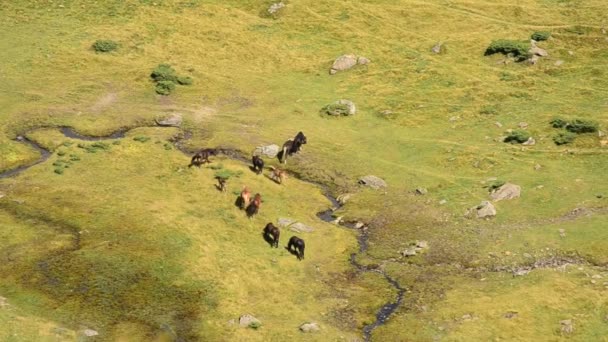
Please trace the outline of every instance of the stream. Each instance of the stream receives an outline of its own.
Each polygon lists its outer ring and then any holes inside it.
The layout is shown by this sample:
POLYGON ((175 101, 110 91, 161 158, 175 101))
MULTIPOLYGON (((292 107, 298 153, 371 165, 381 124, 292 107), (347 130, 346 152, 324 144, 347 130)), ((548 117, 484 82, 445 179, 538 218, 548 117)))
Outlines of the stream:
MULTIPOLYGON (((376 314, 376 321, 363 327, 364 340, 368 342, 374 329, 386 323, 390 317, 400 305, 404 296, 405 290, 396 280, 392 278, 384 271, 377 268, 369 268, 357 262, 357 256, 366 252, 368 248, 368 234, 366 225, 358 229, 351 223, 340 222, 339 225, 350 229, 354 229, 359 231, 357 237, 359 248, 358 252, 350 254, 350 263, 360 272, 375 272, 381 274, 391 286, 397 290, 397 296, 395 301, 388 302, 381 307, 376 314)), ((15 176, 28 169, 47 160, 53 154, 34 141, 26 138, 24 134, 19 136, 14 140, 29 145, 40 153, 40 157, 36 162, 9 170, 0 173, 0 179, 15 176)), ((95 141, 124 138, 126 133, 131 129, 123 128, 105 136, 88 136, 80 134, 70 127, 63 126, 58 128, 65 137, 78 140, 89 141, 95 141)), ((326 197, 332 203, 332 207, 327 210, 317 213, 317 217, 326 222, 330 222, 334 221, 333 212, 341 207, 339 202, 333 197, 329 193, 326 187, 320 184, 299 178, 300 180, 322 188, 326 197)), ((170 140, 178 150, 187 155, 191 155, 193 152, 183 146, 183 142, 191 138, 189 132, 180 131, 179 135, 170 140)), ((249 163, 249 159, 240 151, 234 149, 218 147, 218 152, 234 159, 247 163, 249 163)), ((158 126, 141 126, 144 127, 160 127, 158 126)))

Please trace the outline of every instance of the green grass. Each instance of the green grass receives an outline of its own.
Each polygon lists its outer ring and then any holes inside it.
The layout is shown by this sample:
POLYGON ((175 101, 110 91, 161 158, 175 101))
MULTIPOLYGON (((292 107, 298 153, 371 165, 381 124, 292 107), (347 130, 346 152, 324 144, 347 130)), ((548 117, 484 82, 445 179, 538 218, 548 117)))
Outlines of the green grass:
MULTIPOLYGON (((303 151, 287 161, 288 170, 326 185, 335 193, 351 192, 356 194, 337 214, 370 222, 370 247, 361 262, 387 265, 387 272, 413 287, 408 295, 411 306, 432 297, 432 310, 422 315, 402 309, 378 333, 377 340, 432 339, 436 334, 448 340, 533 339, 554 335, 561 316, 553 309, 535 311, 534 321, 503 323, 482 296, 472 304, 481 319, 440 331, 427 323, 450 320, 472 290, 498 302, 521 301, 522 312, 531 313, 536 302, 520 299, 522 292, 508 277, 495 276, 492 286, 480 286, 443 265, 489 266, 488 252, 530 253, 548 248, 553 253, 578 253, 596 263, 605 263, 600 215, 565 222, 566 238, 559 238, 556 221, 576 207, 606 208, 606 138, 584 133, 569 145, 555 146, 550 120, 557 117, 596 121, 603 132, 608 124, 605 100, 607 57, 602 27, 606 5, 599 0, 585 2, 525 1, 513 5, 476 1, 392 1, 358 2, 312 1, 290 2, 278 19, 260 17, 268 1, 107 1, 96 3, 76 0, 63 3, 11 2, 0 6, 6 34, 0 36, 2 75, 0 86, 0 171, 35 162, 39 154, 13 139, 27 132, 27 137, 58 153, 15 178, 0 180, 0 219, 11 227, 0 245, 0 253, 21 255, 0 283, 0 291, 26 319, 9 326, 15 334, 28 330, 28 324, 58 324, 77 331, 82 323, 98 325, 105 340, 152 338, 160 324, 212 340, 277 340, 305 338, 296 329, 303 321, 321 320, 324 332, 314 338, 327 341, 356 335, 381 304, 395 297, 382 279, 370 273, 352 277, 347 255, 356 248, 353 233, 320 223, 313 214, 329 205, 318 189, 291 178, 281 186, 230 160, 221 160, 223 169, 187 168, 188 158, 164 143, 177 129, 135 129, 116 145, 109 140, 97 145, 63 137, 54 126, 71 126, 81 134, 104 135, 123 127, 150 126, 159 113, 180 113, 192 138, 184 144, 193 149, 217 146, 251 152, 256 145, 282 143, 301 129, 309 139, 303 151), (263 224, 284 214, 315 226, 305 262, 298 262, 283 250, 271 250, 258 236, 263 224), (517 63, 504 64, 502 56, 483 56, 491 41, 503 38, 523 39, 543 30, 551 33, 551 39, 538 43, 551 54, 533 66, 517 63), (464 211, 486 199, 493 178, 523 186, 521 199, 497 202, 498 216, 489 222, 463 219, 464 211), (40 260, 50 260, 54 277, 98 289, 89 298, 45 285, 31 266, 40 260), (162 63, 169 63, 188 85, 165 97, 157 95, 149 72, 162 63), (232 206, 232 196, 247 184, 264 195, 261 217, 248 220, 232 206), (344 121, 319 115, 320 108, 343 97, 356 103, 358 113, 344 121), (336 57, 349 52, 370 58, 369 66, 331 75, 327 71, 336 57), (86 230, 81 251, 71 259, 60 253, 71 237, 57 228, 66 226, 86 230), (536 146, 507 145, 500 139, 507 129, 516 130, 525 121, 536 146), (405 262, 397 252, 413 240, 429 240, 430 250, 405 262), (384 178, 389 186, 384 192, 361 189, 355 181, 368 173, 384 178), (225 322, 247 312, 263 320, 260 329, 238 329, 225 322), (120 48, 109 54, 95 54, 90 45, 100 38, 120 42, 120 48), (134 289, 126 304, 134 317, 103 296, 134 289), (226 195, 215 191, 215 173, 230 174, 226 195), (438 41, 447 42, 449 51, 437 56, 429 50, 438 41), (410 194, 418 186, 430 190, 424 197, 410 194), (83 278, 88 269, 98 269, 99 278, 83 278), (197 318, 180 325, 179 314, 197 318), (56 175, 54 163, 70 167, 56 175), (115 287, 105 288, 116 270, 115 287), (52 241, 51 247, 37 243, 38 239, 52 241), (141 303, 150 298, 152 303, 144 310, 141 303), (81 304, 92 300, 97 309, 81 304)), ((530 280, 531 294, 561 294, 580 280, 539 271, 530 280)), ((589 318, 574 338, 592 340, 603 331, 596 319, 589 318)), ((559 307, 590 315, 596 308, 576 296, 559 307)), ((579 296, 598 297, 603 289, 587 286, 579 296)), ((525 262, 515 256, 497 261, 506 264, 525 262)), ((15 340, 38 339, 32 334, 15 340)))

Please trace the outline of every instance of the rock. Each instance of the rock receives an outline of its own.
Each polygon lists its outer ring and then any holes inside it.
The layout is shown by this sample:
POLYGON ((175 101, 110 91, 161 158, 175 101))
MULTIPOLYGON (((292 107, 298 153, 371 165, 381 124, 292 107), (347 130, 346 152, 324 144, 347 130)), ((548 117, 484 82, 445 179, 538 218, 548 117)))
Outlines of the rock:
POLYGON ((532 55, 528 60, 527 58, 527 62, 532 65, 538 64, 537 63, 539 59, 540 58, 536 55, 532 55))
POLYGON ((519 198, 521 194, 521 186, 510 183, 506 183, 501 186, 490 193, 490 197, 493 201, 508 200, 512 199, 519 198))
POLYGON ((495 216, 497 213, 495 208, 490 202, 486 201, 482 201, 478 206, 470 208, 466 213, 465 216, 467 217, 471 217, 474 215, 478 218, 487 218, 495 216))
POLYGON ((521 144, 523 145, 530 146, 535 145, 536 142, 534 138, 533 137, 529 137, 527 141, 521 144))
POLYGON ((504 317, 508 319, 517 318, 518 314, 518 312, 516 311, 509 311, 504 314, 504 317))
POLYGON ((524 122, 520 122, 518 125, 518 127, 522 129, 526 129, 528 127, 528 123, 524 122))
POLYGON ((246 315, 242 315, 239 319, 239 325, 242 327, 251 327, 255 329, 260 326, 261 326, 261 321, 249 314, 244 314, 246 315))
POLYGON ((528 253, 523 253, 523 256, 527 258, 532 258, 532 255, 528 253))
POLYGON ((354 224, 354 228, 356 229, 360 229, 364 227, 365 225, 366 224, 360 221, 358 221, 354 224))
POLYGON ((356 65, 358 60, 356 56, 352 54, 346 54, 348 55, 343 55, 337 58, 334 62, 330 70, 330 74, 334 74, 340 71, 348 70, 349 69, 356 65))
POLYGON ((606 133, 600 130, 598 130, 598 137, 601 138, 605 137, 606 135, 606 133))
POLYGON ((274 15, 278 13, 277 12, 286 6, 285 3, 281 2, 279 2, 271 5, 267 10, 270 15, 274 15))
POLYGON ((84 335, 88 337, 96 336, 100 334, 96 331, 92 329, 85 329, 83 332, 84 335))
POLYGON ((503 126, 500 122, 496 121, 498 122, 495 122, 495 124, 498 128, 502 128, 503 126))
POLYGON ((441 42, 437 42, 431 49, 431 51, 436 54, 441 54, 439 53, 443 52, 443 47, 442 49, 443 43, 441 42))
POLYGON ((553 64, 556 66, 560 66, 564 64, 564 61, 562 60, 558 60, 553 64))
POLYGON ((264 156, 270 158, 275 158, 278 154, 280 150, 279 146, 275 144, 270 144, 272 145, 260 146, 256 147, 253 153, 253 155, 258 156, 264 156))
POLYGON ((322 112, 329 115, 336 116, 345 116, 354 115, 356 112, 356 106, 352 101, 343 99, 337 101, 322 108, 322 112))
POLYGON ((416 188, 415 190, 415 194, 418 195, 424 195, 428 193, 428 190, 425 188, 416 188))
POLYGON ((539 164, 535 164, 534 169, 535 170, 537 171, 541 169, 543 167, 539 164))
POLYGON ((286 227, 292 224, 297 221, 288 218, 279 218, 277 224, 282 228, 286 227))
POLYGON ((415 256, 417 252, 415 246, 412 246, 408 247, 401 252, 401 255, 405 257, 415 256))
POLYGON ((292 231, 299 233, 309 233, 315 230, 311 227, 304 224, 300 222, 297 222, 290 225, 289 224, 289 229, 292 231))
POLYGON ((342 194, 337 197, 336 199, 339 204, 342 205, 346 204, 348 201, 352 196, 352 194, 348 193, 344 194, 342 194))
POLYGON ((595 275, 594 276, 593 274, 592 279, 602 279, 603 277, 601 275, 597 274, 595 275))
POLYGON ((179 127, 180 127, 182 123, 182 115, 180 114, 174 113, 167 117, 163 118, 158 118, 154 121, 160 126, 179 127))
POLYGON ((0 193, 0 199, 4 197, 5 197, 5 193, 1 192, 0 193))
POLYGON ((570 50, 569 52, 568 50, 568 54, 571 56, 575 55, 574 54, 574 52, 570 50))
POLYGON ((534 45, 534 46, 531 47, 528 52, 532 55, 534 56, 545 57, 549 56, 549 55, 546 50, 545 50, 534 45))
POLYGON ((380 113, 381 115, 386 116, 392 115, 394 112, 391 110, 382 110, 380 113))
POLYGON ((447 203, 447 200, 443 199, 438 202, 441 206, 442 205, 447 203))
POLYGON ((370 175, 368 175, 363 177, 359 180, 359 184, 365 185, 377 190, 378 189, 387 187, 387 186, 386 182, 382 179, 376 176, 370 175))
POLYGON ((416 247, 420 248, 421 249, 427 249, 429 248, 428 243, 427 241, 423 240, 421 241, 417 241, 416 243, 416 247))
POLYGON ((461 319, 461 320, 466 321, 468 321, 472 319, 473 318, 471 314, 466 314, 462 316, 461 319))
POLYGON ((356 108, 355 103, 349 100, 341 99, 336 102, 336 104, 341 105, 343 105, 347 107, 347 115, 352 115, 356 114, 356 108))
POLYGON ((571 319, 566 319, 568 320, 564 320, 560 321, 561 329, 562 333, 567 334, 571 334, 574 330, 574 328, 573 323, 571 319))
POLYGON ((530 271, 530 269, 520 268, 518 269, 516 269, 512 272, 514 277, 519 276, 523 276, 527 275, 530 271))
POLYGON ((558 231, 561 238, 565 238, 566 236, 566 234, 565 229, 561 228, 558 231))
POLYGON ((357 64, 362 65, 366 65, 370 63, 370 60, 368 58, 361 56, 360 55, 357 59, 357 64))
POLYGON ((306 323, 302 324, 299 328, 301 332, 307 333, 316 332, 320 331, 320 327, 318 323, 312 322, 310 323, 306 323))
POLYGON ((2 296, 0 296, 0 308, 3 308, 9 305, 7 300, 8 299, 2 296))
POLYGON ((331 223, 337 225, 341 224, 342 222, 343 217, 341 216, 338 217, 334 220, 329 223, 331 223))

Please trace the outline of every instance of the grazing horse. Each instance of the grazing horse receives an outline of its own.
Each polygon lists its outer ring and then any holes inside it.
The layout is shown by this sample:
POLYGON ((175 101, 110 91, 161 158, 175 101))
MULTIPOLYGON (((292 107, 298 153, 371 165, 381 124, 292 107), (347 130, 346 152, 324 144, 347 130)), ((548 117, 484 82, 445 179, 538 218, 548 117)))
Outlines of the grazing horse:
POLYGON ((237 203, 240 209, 245 209, 250 203, 251 197, 251 193, 248 187, 246 185, 241 192, 241 193, 238 199, 237 198, 237 203))
POLYGON ((214 156, 218 154, 218 151, 215 149, 207 148, 199 151, 192 157, 191 162, 189 166, 190 168, 193 164, 194 165, 198 167, 201 165, 205 163, 212 163, 209 159, 210 156, 214 156))
POLYGON ((279 239, 280 235, 280 231, 278 227, 274 226, 273 223, 268 223, 265 227, 263 231, 264 236, 265 240, 269 242, 272 248, 273 247, 278 248, 279 239))
POLYGON ((283 184, 281 183, 288 177, 287 175, 287 171, 276 168, 273 166, 269 167, 272 171, 270 178, 279 184, 283 184))
POLYGON ((307 140, 303 133, 300 130, 294 139, 290 139, 286 141, 283 145, 280 159, 281 163, 285 163, 288 156, 297 153, 302 149, 302 145, 306 144, 307 140))
POLYGON ((302 260, 304 259, 304 255, 305 245, 304 240, 295 236, 292 236, 289 241, 288 244, 287 249, 298 257, 298 260, 302 260))
POLYGON ((226 183, 227 179, 225 178, 219 177, 221 176, 217 176, 214 178, 218 180, 218 184, 216 186, 217 189, 222 192, 226 192, 226 183))
POLYGON ((253 169, 258 175, 262 173, 263 171, 264 166, 264 162, 262 158, 254 155, 255 156, 252 157, 253 169))
POLYGON ((246 209, 247 216, 250 218, 257 214, 261 205, 261 201, 262 201, 260 193, 256 193, 253 200, 249 204, 246 209))

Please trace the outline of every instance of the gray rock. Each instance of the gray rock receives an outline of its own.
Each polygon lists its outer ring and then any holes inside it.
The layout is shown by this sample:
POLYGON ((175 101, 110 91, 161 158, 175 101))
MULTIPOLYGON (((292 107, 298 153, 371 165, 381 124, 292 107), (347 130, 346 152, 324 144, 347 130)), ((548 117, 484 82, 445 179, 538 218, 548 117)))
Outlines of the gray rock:
POLYGON ((537 63, 539 60, 539 56, 535 55, 532 55, 528 60, 527 58, 527 62, 532 65, 538 64, 537 63))
POLYGON ((288 218, 279 218, 277 223, 279 227, 283 228, 288 226, 296 222, 295 220, 288 218))
POLYGON ((436 54, 440 54, 441 53, 443 49, 442 50, 443 43, 441 42, 437 42, 431 49, 431 51, 436 54))
POLYGON ((378 189, 387 187, 387 186, 386 182, 382 179, 376 176, 370 175, 368 175, 363 177, 359 180, 359 184, 365 185, 377 190, 378 189))
POLYGON ((289 224, 289 229, 292 231, 299 233, 309 233, 314 231, 314 228, 311 227, 304 224, 300 222, 297 222, 290 225, 289 224))
POLYGON ((159 126, 180 127, 182 123, 182 115, 180 114, 174 113, 167 117, 159 118, 158 117, 155 121, 159 126))
POLYGON ((518 312, 516 311, 509 311, 504 314, 504 317, 508 319, 517 318, 518 314, 518 312))
POLYGON ((566 233, 565 229, 561 228, 558 231, 561 238, 565 238, 566 237, 566 233))
POLYGON ((501 186, 490 193, 490 197, 493 201, 508 200, 512 199, 519 198, 521 194, 521 186, 510 183, 506 183, 501 186))
POLYGON ((360 229, 364 227, 365 225, 366 224, 360 221, 357 221, 354 226, 356 230, 357 229, 360 229))
POLYGON ((352 194, 348 193, 344 194, 342 194, 337 197, 336 199, 339 204, 342 205, 346 204, 352 196, 352 194))
POLYGON ((528 123, 524 122, 520 122, 518 125, 518 127, 524 129, 528 127, 528 123))
POLYGON ((486 201, 482 201, 478 206, 468 209, 465 215, 466 217, 470 217, 474 216, 478 218, 484 218, 491 217, 495 216, 497 212, 495 208, 490 202, 486 201))
POLYGON ((268 9, 268 13, 271 15, 274 15, 280 10, 286 6, 283 2, 273 3, 268 9))
POLYGON ((429 248, 428 243, 427 241, 423 240, 421 241, 417 241, 416 246, 417 247, 423 249, 427 249, 429 248))
POLYGON ((6 298, 2 296, 0 296, 0 308, 3 308, 9 305, 8 302, 7 298, 6 298))
POLYGON ((535 164, 534 169, 534 170, 538 171, 543 167, 539 164, 535 164))
POLYGON ((417 252, 415 246, 411 246, 409 247, 408 247, 402 251, 401 250, 401 255, 405 257, 415 256, 417 252))
POLYGON ((549 56, 549 55, 546 50, 543 49, 536 46, 532 46, 529 50, 528 52, 532 55, 534 56, 545 57, 549 56))
POLYGON ((270 144, 272 145, 260 146, 256 147, 253 153, 253 155, 258 156, 264 156, 270 158, 275 158, 278 154, 280 150, 279 146, 275 144, 270 144))
POLYGON ((345 116, 354 115, 356 112, 356 106, 352 101, 343 99, 337 101, 322 108, 322 112, 329 115, 336 116, 345 116))
POLYGON ((370 63, 370 60, 368 58, 361 56, 360 55, 357 59, 357 64, 362 65, 366 65, 370 63))
POLYGON ((100 334, 96 331, 92 329, 85 329, 83 332, 84 335, 88 337, 96 336, 100 334))
POLYGON ((249 327, 256 328, 260 326, 261 325, 261 321, 249 314, 244 314, 246 315, 242 315, 239 319, 239 325, 242 327, 249 327))
POLYGON ((519 276, 523 276, 527 275, 530 271, 530 269, 522 268, 518 268, 520 269, 516 269, 512 272, 514 277, 519 276))
POLYGON ((348 55, 343 55, 337 58, 334 62, 330 70, 330 74, 334 74, 339 71, 342 71, 347 70, 351 68, 357 64, 357 60, 358 60, 356 56, 352 54, 346 54, 348 55))
POLYGON ((556 66, 560 66, 564 64, 564 61, 562 60, 558 60, 553 64, 556 66))
POLYGON ((566 334, 570 334, 573 333, 574 329, 573 323, 571 319, 566 319, 568 320, 564 320, 560 321, 561 329, 562 333, 566 334))
POLYGON ((502 128, 503 126, 500 122, 496 121, 498 122, 495 122, 495 124, 498 128, 502 128))
POLYGON ((438 202, 441 206, 442 205, 447 203, 447 200, 443 199, 438 202))
POLYGON ((318 323, 312 322, 310 323, 306 323, 302 324, 299 328, 301 332, 308 333, 316 332, 320 331, 320 327, 318 323))
POLYGON ((527 141, 523 143, 522 144, 522 145, 531 146, 535 145, 536 143, 535 139, 533 137, 529 137, 527 141))
POLYGON ((422 188, 420 187, 415 189, 415 194, 418 195, 424 195, 428 193, 428 190, 426 188, 422 188))
POLYGON ((356 114, 356 107, 353 101, 342 99, 336 102, 336 104, 341 105, 343 105, 347 107, 347 115, 352 115, 356 114))

